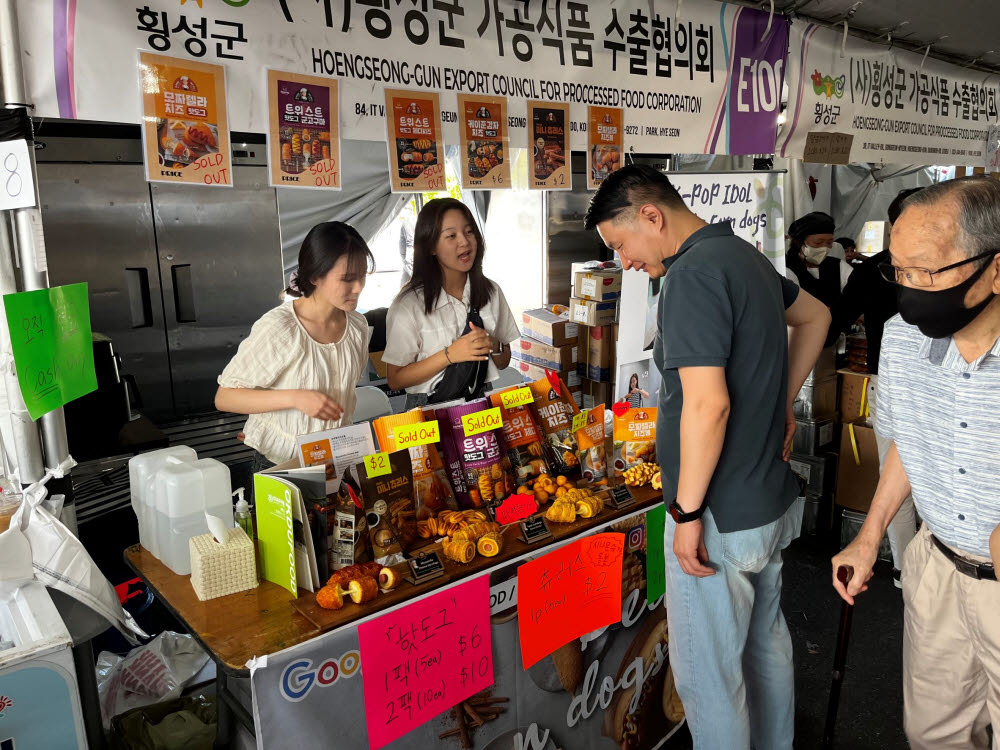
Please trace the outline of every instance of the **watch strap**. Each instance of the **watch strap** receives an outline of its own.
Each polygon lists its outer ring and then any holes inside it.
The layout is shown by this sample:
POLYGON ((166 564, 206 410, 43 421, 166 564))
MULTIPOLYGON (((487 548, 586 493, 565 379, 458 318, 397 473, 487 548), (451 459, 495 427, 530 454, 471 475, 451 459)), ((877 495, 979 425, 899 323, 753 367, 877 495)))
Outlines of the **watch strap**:
POLYGON ((677 524, 692 522, 701 518, 706 507, 704 501, 699 508, 690 512, 685 512, 677 503, 676 498, 669 504, 669 511, 674 520, 677 524))

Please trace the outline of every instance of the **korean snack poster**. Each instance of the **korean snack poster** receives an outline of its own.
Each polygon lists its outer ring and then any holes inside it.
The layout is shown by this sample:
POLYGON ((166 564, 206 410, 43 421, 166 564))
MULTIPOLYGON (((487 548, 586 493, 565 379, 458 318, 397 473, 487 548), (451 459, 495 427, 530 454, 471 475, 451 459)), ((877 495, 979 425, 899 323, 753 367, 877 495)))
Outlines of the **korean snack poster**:
POLYGON ((507 106, 505 98, 458 94, 459 127, 461 140, 462 184, 463 189, 511 189, 511 181, 507 126, 507 106))
POLYGON ((623 165, 623 137, 624 133, 622 109, 596 106, 588 106, 588 189, 596 190, 609 175, 623 165))
POLYGON ((139 71, 143 110, 142 130, 146 175, 148 181, 232 187, 232 169, 224 67, 139 51, 139 71))
POLYGON ((340 159, 338 82, 334 79, 268 70, 267 75, 269 123, 268 153, 270 184, 276 187, 295 187, 340 190, 342 172, 340 159))
POLYGON ((572 190, 571 166, 568 162, 569 146, 569 127, 570 117, 568 104, 528 101, 528 130, 530 141, 528 147, 532 157, 529 163, 529 189, 572 190))
POLYGON ((440 96, 436 93, 386 88, 385 93, 386 103, 389 168, 393 192, 425 192, 445 189, 444 146, 441 135, 440 96))

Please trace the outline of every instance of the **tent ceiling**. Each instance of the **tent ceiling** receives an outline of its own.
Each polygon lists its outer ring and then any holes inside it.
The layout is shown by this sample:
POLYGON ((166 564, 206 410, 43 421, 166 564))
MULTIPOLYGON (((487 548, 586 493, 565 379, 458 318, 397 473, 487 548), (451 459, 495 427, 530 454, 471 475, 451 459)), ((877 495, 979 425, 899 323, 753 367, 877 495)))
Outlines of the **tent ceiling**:
MULTIPOLYGON (((829 24, 839 24, 847 20, 852 33, 873 40, 879 37, 887 45, 890 31, 894 45, 922 51, 928 44, 932 45, 930 55, 964 66, 1000 73, 1000 2, 996 0, 775 0, 775 12, 829 24)), ((735 0, 740 4, 768 10, 770 0, 735 0)))

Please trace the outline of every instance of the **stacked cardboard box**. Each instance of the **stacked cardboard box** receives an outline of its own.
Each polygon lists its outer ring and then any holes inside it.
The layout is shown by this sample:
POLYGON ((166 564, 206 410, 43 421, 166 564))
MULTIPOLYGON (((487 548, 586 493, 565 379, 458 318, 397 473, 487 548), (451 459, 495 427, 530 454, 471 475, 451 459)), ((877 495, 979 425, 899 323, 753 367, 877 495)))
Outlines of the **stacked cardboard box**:
POLYGON ((582 404, 583 395, 578 370, 579 353, 578 348, 579 326, 571 321, 566 313, 560 313, 549 308, 539 308, 524 312, 522 316, 522 337, 511 344, 512 366, 518 370, 526 382, 540 380, 546 376, 546 370, 556 371, 567 385, 578 404, 582 404))
POLYGON ((621 296, 622 274, 620 269, 599 269, 573 270, 573 296, 570 302, 570 317, 576 323, 589 326, 602 326, 614 324, 618 317, 618 302, 621 296))

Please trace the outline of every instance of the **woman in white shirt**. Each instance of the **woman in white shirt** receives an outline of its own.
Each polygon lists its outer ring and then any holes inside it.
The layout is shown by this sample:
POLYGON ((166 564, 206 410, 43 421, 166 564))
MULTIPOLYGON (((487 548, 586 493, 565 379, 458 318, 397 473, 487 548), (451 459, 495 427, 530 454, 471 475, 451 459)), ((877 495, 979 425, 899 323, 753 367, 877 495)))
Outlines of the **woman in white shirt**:
MULTIPOLYGON (((245 442, 270 463, 284 463, 296 454, 296 437, 352 423, 356 397, 355 388, 368 361, 368 326, 365 317, 356 311, 358 299, 374 261, 366 242, 354 228, 341 222, 325 222, 312 228, 301 245, 298 268, 285 295, 295 297, 264 314, 256 323, 218 379, 219 387, 214 404, 219 410, 250 415, 245 427, 245 442)), ((265 462, 258 460, 255 468, 262 468, 265 462)))
POLYGON ((486 383, 497 379, 510 360, 509 344, 520 335, 501 288, 483 275, 484 240, 469 209, 462 202, 449 198, 430 200, 419 213, 414 232, 414 254, 412 279, 400 292, 387 312, 387 341, 383 360, 388 366, 388 381, 391 388, 407 390, 406 409, 442 400, 441 394, 432 395, 449 365, 465 362, 483 362, 487 365, 486 383), (478 312, 483 325, 479 327, 470 322, 470 332, 463 334, 471 312, 478 312))

